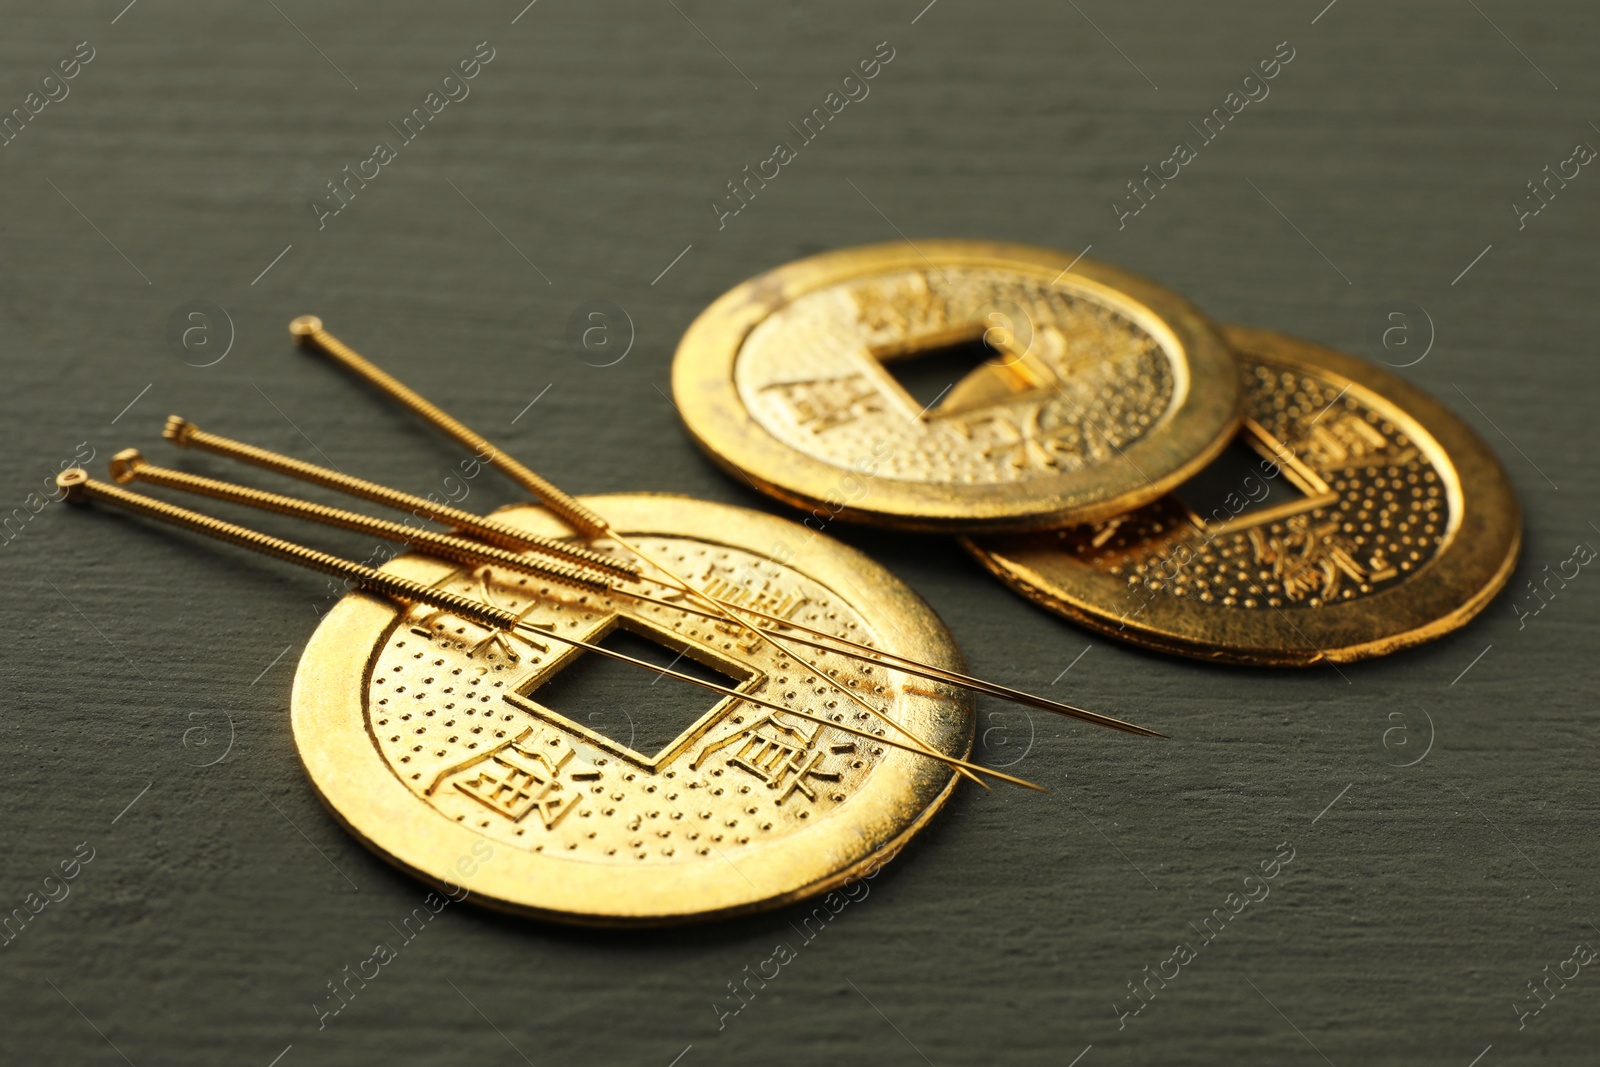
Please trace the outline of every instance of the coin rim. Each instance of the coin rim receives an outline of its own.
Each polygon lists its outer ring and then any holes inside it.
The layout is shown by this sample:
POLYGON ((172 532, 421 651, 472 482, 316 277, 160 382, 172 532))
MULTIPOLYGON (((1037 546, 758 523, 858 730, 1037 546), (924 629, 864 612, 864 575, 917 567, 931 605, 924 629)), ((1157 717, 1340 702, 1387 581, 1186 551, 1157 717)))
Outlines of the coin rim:
MULTIPOLYGON (((655 925, 715 919, 774 907, 824 892, 890 858, 945 804, 957 775, 941 763, 888 747, 862 790, 822 820, 763 844, 740 846, 736 868, 713 863, 628 865, 579 861, 511 847, 473 832, 419 800, 380 757, 370 733, 364 703, 375 648, 401 614, 392 602, 360 592, 341 598, 315 631, 299 663, 292 692, 291 720, 297 751, 313 787, 335 818, 377 855, 425 882, 454 891, 463 886, 478 904, 528 916, 586 925, 655 925), (481 840, 493 845, 494 857, 469 878, 454 866, 481 840)), ((826 551, 809 550, 802 572, 848 602, 894 651, 953 670, 966 669, 953 637, 922 598, 864 554, 825 537, 826 551), (843 591, 865 588, 877 595, 869 604, 843 591)), ((811 535, 792 522, 750 510, 668 494, 614 494, 580 498, 626 534, 686 537, 766 555, 775 543, 811 535), (687 507, 695 528, 713 533, 688 535, 682 528, 687 507)), ((926 684, 904 693, 905 675, 889 675, 900 695, 895 718, 941 750, 963 758, 971 752, 976 721, 972 694, 947 688, 934 697, 926 684)), ((536 506, 516 505, 495 512, 497 518, 548 536, 569 535, 558 519, 536 506)), ((408 553, 382 568, 430 584, 461 568, 443 561, 408 553)))
POLYGON ((1145 647, 1214 662, 1255 666, 1307 666, 1358 661, 1418 645, 1459 629, 1485 608, 1513 574, 1521 544, 1521 511, 1507 474, 1490 448, 1467 424, 1427 394, 1382 368, 1307 340, 1257 328, 1223 324, 1221 334, 1242 357, 1284 366, 1325 379, 1343 378, 1378 410, 1390 409, 1408 423, 1407 434, 1429 453, 1458 509, 1450 539, 1438 553, 1404 581, 1372 596, 1286 613, 1206 605, 1189 598, 1159 597, 1137 616, 1127 618, 1106 606, 1127 604, 1127 580, 1083 564, 1045 575, 1001 539, 962 539, 962 544, 990 571, 1029 600, 1102 633, 1145 647))
POLYGON ((771 496, 804 510, 826 508, 829 517, 904 529, 949 532, 1000 532, 1098 520, 1139 507, 1188 479, 1223 451, 1238 427, 1240 398, 1233 358, 1207 318, 1178 294, 1117 268, 1055 250, 1014 243, 940 239, 838 249, 784 264, 734 287, 707 307, 686 330, 674 358, 672 380, 675 403, 692 438, 713 460, 771 496), (770 434, 744 407, 734 381, 734 365, 750 331, 774 311, 819 288, 862 276, 928 268, 932 265, 1003 268, 1032 274, 1088 294, 1176 346, 1179 353, 1173 407, 1157 428, 1120 450, 1124 462, 1051 477, 1001 485, 957 485, 869 476, 810 457, 770 434), (871 487, 857 502, 838 502, 835 489, 846 475, 863 478, 871 487), (1111 469, 1122 472, 1116 479, 1105 478, 1111 469))

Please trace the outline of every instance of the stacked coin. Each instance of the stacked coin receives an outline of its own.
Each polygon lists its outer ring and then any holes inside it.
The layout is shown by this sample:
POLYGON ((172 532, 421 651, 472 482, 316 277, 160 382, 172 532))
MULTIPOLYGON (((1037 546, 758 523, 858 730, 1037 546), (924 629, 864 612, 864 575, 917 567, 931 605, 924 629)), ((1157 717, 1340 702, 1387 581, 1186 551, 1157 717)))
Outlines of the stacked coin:
POLYGON ((1483 441, 1440 405, 1386 371, 1321 346, 1260 330, 1215 326, 1178 295, 1108 266, 1042 249, 1006 244, 943 241, 838 250, 785 265, 733 288, 701 314, 682 339, 674 364, 674 393, 690 431, 711 456, 764 491, 817 517, 955 534, 986 567, 1030 600, 1102 632, 1152 648, 1224 662, 1275 665, 1343 662, 1393 651, 1452 631, 1481 610, 1510 576, 1520 541, 1520 517, 1508 480, 1483 441))

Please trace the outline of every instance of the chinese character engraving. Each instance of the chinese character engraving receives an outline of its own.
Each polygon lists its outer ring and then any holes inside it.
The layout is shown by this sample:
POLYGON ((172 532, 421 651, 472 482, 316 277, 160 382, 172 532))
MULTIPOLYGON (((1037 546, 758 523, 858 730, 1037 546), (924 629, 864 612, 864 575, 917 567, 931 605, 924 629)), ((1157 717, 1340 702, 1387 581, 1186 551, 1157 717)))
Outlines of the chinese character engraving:
POLYGON ((885 410, 882 396, 876 384, 860 372, 840 377, 780 383, 767 386, 761 391, 776 394, 787 406, 798 424, 818 433, 847 424, 865 416, 882 414, 885 410))
POLYGON ((1286 533, 1281 536, 1267 536, 1261 527, 1250 528, 1248 535, 1257 562, 1271 566, 1273 578, 1280 582, 1288 599, 1297 601, 1315 595, 1326 601, 1337 595, 1344 578, 1364 583, 1370 577, 1369 572, 1355 560, 1345 542, 1335 534, 1340 524, 1334 519, 1313 527, 1309 516, 1301 515, 1288 520, 1286 533))
POLYGON ((1311 467, 1323 471, 1331 471, 1353 467, 1405 465, 1416 459, 1417 449, 1409 448, 1394 454, 1389 454, 1390 444, 1382 434, 1359 415, 1345 411, 1327 422, 1312 426, 1299 450, 1311 467))
POLYGON ((445 781, 453 778, 453 788, 514 823, 534 813, 546 829, 551 829, 577 805, 583 796, 577 783, 599 779, 600 770, 581 758, 569 744, 561 744, 557 755, 530 747, 535 731, 530 726, 514 738, 481 755, 441 772, 427 792, 434 793, 445 781))
POLYGON ((726 749, 736 749, 727 759, 729 765, 754 776, 770 789, 781 790, 777 799, 781 803, 797 792, 813 802, 818 797, 808 780, 839 782, 843 775, 820 769, 819 764, 830 755, 855 752, 855 745, 849 742, 828 746, 826 752, 815 744, 821 723, 790 724, 774 712, 756 720, 740 731, 707 745, 689 766, 697 770, 710 755, 726 749))
MULTIPOLYGON (((770 580, 763 580, 762 589, 753 589, 718 575, 712 575, 704 582, 703 591, 712 598, 740 607, 753 609, 780 619, 791 619, 809 600, 802 595, 776 587, 770 580)), ((715 620, 714 625, 717 630, 733 638, 738 647, 747 653, 753 653, 765 640, 754 629, 728 618, 715 620)))
POLYGON ((985 460, 1001 459, 1014 469, 1055 469, 1060 467, 1063 459, 1081 459, 1085 449, 1091 458, 1103 458, 1104 446, 1097 440, 1069 424, 1046 429, 1043 422, 1044 404, 1035 403, 1018 408, 999 408, 970 419, 952 419, 946 424, 966 441, 977 443, 985 460))

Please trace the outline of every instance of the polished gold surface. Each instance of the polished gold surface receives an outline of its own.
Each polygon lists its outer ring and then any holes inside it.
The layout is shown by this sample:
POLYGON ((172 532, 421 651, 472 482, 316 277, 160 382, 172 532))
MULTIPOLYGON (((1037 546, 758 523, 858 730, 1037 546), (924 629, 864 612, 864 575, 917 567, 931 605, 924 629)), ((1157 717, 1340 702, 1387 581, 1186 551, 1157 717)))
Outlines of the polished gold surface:
MULTIPOLYGON (((310 778, 334 812, 372 848, 425 879, 462 883, 480 902, 567 921, 612 924, 661 923, 750 911, 822 891, 890 853, 941 806, 956 779, 947 765, 900 747, 885 726, 815 681, 787 654, 732 625, 629 598, 538 589, 494 568, 457 569, 421 556, 406 556, 384 569, 422 585, 496 603, 531 627, 593 643, 618 626, 649 636, 737 679, 739 692, 774 699, 790 713, 723 698, 660 751, 639 752, 539 702, 539 688, 579 653, 524 641, 493 642, 484 628, 448 613, 350 596, 328 613, 301 660, 292 698, 295 739, 310 778), (486 843, 494 857, 469 878, 455 868, 456 860, 486 843)), ((911 591, 863 556, 837 543, 809 554, 803 570, 764 559, 772 542, 795 533, 791 523, 744 510, 668 496, 618 495, 584 502, 693 581, 734 600, 782 605, 796 620, 943 668, 960 670, 960 656, 943 625, 911 591)), ((974 718, 969 695, 880 666, 826 653, 819 658, 830 675, 875 697, 892 715, 948 757, 962 757, 970 749, 974 718)), ((543 508, 523 507, 497 512, 498 519, 540 534, 560 537, 563 523, 543 508)))
POLYGON ((930 241, 839 250, 787 264, 732 289, 703 312, 680 342, 673 369, 673 395, 692 435, 710 455, 770 494, 820 515, 925 530, 993 531, 1103 518, 1154 499, 1202 467, 1225 446, 1237 422, 1238 386, 1232 358, 1204 318, 1177 295, 1113 268, 1043 249, 1002 243, 930 241), (896 382, 889 366, 940 347, 980 340, 996 354, 978 373, 990 386, 982 395, 946 396, 924 407, 896 382))
POLYGON ((1485 443, 1440 404, 1386 371, 1310 342, 1260 330, 1230 326, 1223 334, 1240 358, 1247 418, 1240 437, 1261 456, 1255 470, 1203 516, 1173 496, 1096 525, 967 540, 967 547, 990 569, 1027 598, 1102 632, 1147 647, 1215 661, 1257 665, 1300 666, 1378 656, 1440 636, 1463 625, 1487 604, 1511 574, 1520 544, 1520 514, 1508 479, 1485 443), (1259 487, 1281 478, 1301 499, 1251 512, 1259 487))

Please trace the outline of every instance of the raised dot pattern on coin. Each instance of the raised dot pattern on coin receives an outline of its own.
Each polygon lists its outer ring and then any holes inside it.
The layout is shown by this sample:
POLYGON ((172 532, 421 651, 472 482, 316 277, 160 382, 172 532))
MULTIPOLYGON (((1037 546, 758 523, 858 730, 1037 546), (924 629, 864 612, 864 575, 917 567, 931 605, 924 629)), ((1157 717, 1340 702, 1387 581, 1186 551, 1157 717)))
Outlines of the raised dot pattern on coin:
POLYGON ((1037 278, 992 267, 945 267, 850 279, 803 295, 766 318, 741 346, 733 374, 741 397, 755 420, 777 439, 818 460, 848 468, 874 456, 877 476, 916 482, 996 484, 1025 481, 1108 459, 1147 432, 1169 410, 1175 393, 1171 361, 1156 338, 1115 310, 1037 278), (1001 402, 955 411, 936 406, 927 412, 887 375, 874 352, 904 344, 907 338, 957 334, 964 328, 1016 340, 1000 358, 1013 367, 1025 360, 1047 372, 1039 384, 1001 402))
MULTIPOLYGON (((507 845, 595 862, 725 862, 753 840, 784 833, 827 815, 859 789, 885 750, 869 740, 796 717, 706 694, 706 714, 660 752, 638 752, 539 702, 538 689, 573 658, 562 644, 493 636, 480 626, 437 611, 413 608, 398 621, 374 657, 366 709, 373 735, 388 766, 415 794, 443 814, 507 845)), ((885 726, 748 629, 618 597, 558 595, 534 578, 482 567, 457 573, 440 587, 526 614, 526 621, 594 644, 619 620, 694 643, 739 685, 806 712, 881 735, 885 726)), ((658 538, 640 546, 714 594, 859 641, 873 640, 857 614, 818 585, 792 573, 782 575, 750 553, 658 538)), ((885 670, 835 655, 824 659, 828 675, 881 705, 889 683, 885 670)))
POLYGON ((1061 548, 1142 588, 1138 596, 1164 595, 1250 609, 1266 606, 1314 608, 1332 600, 1348 600, 1377 591, 1433 558, 1450 530, 1449 503, 1439 472, 1401 426, 1338 385, 1296 370, 1243 359, 1248 410, 1265 434, 1268 455, 1283 448, 1282 460, 1263 457, 1259 478, 1279 477, 1283 466, 1297 458, 1315 479, 1305 503, 1293 515, 1258 523, 1233 518, 1225 500, 1208 516, 1198 515, 1171 497, 1127 516, 1061 535, 1061 548))

